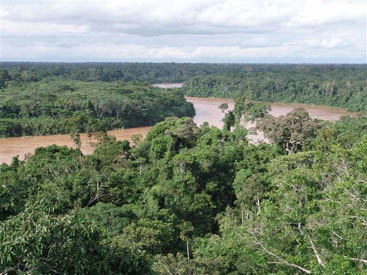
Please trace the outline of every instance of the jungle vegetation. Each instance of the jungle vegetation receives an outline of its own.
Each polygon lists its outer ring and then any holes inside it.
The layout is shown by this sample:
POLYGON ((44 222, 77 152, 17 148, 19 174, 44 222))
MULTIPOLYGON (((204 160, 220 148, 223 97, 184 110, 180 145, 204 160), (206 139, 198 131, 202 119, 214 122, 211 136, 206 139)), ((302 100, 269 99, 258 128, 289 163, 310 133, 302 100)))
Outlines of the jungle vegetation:
POLYGON ((235 98, 243 96, 250 96, 256 101, 275 102, 301 103, 342 107, 352 111, 367 111, 367 65, 256 65, 248 65, 243 67, 243 70, 231 71, 203 76, 197 76, 186 81, 183 87, 185 94, 190 96, 235 98))
POLYGON ((225 64, 206 64, 184 63, 179 64, 175 63, 95 63, 91 62, 87 63, 47 63, 25 62, 0 62, 0 84, 4 81, 13 81, 18 83, 25 82, 36 82, 45 79, 74 80, 83 81, 99 81, 108 82, 119 81, 128 82, 133 81, 150 83, 171 82, 182 82, 199 75, 206 75, 229 71, 235 71, 241 68, 241 65, 225 64), (3 76, 3 72, 7 71, 3 76))
POLYGON ((168 90, 153 88, 146 84, 113 82, 109 83, 103 82, 67 81, 55 80, 43 80, 36 82, 28 82, 20 84, 10 83, 0 93, 0 137, 9 137, 31 135, 68 134, 72 132, 87 132, 144 126, 150 126, 171 116, 193 116, 195 111, 191 103, 186 102, 183 93, 176 89, 168 90))
POLYGON ((318 65, 296 64, 206 64, 184 63, 38 63, 16 62, 0 62, 0 89, 11 83, 20 83, 37 82, 44 79, 67 81, 71 80, 87 82, 113 82, 117 81, 126 82, 134 81, 148 83, 171 82, 185 82, 183 89, 186 95, 202 97, 218 97, 235 98, 243 96, 252 96, 254 100, 283 102, 304 103, 342 107, 352 111, 367 111, 367 66, 363 64, 322 64, 318 65))
MULTIPOLYGON (((22 83, 14 80, 13 67, 3 70, 2 98, 20 98, 16 101, 8 101, 8 105, 27 106, 28 102, 39 103, 27 97, 27 90, 39 96, 44 91, 52 96, 40 111, 52 118, 51 114, 62 117, 67 111, 52 104, 70 98, 84 107, 69 113, 65 118, 72 130, 79 125, 92 125, 90 132, 102 130, 93 153, 85 156, 79 150, 55 145, 38 149, 24 160, 14 157, 12 163, 0 165, 0 273, 7 274, 208 274, 364 274, 367 267, 367 118, 363 113, 353 117, 344 117, 334 123, 312 119, 304 109, 299 108, 282 117, 271 117, 268 104, 253 101, 254 91, 236 98, 233 111, 224 104, 219 106, 225 114, 223 130, 207 124, 197 126, 190 117, 169 117, 155 124, 144 140, 136 136, 133 142, 115 140, 97 126, 96 98, 108 100, 107 93, 116 101, 125 98, 148 104, 163 104, 163 98, 181 102, 178 108, 188 108, 181 92, 154 90, 145 84, 132 83, 52 79, 47 77, 22 83), (248 138, 248 130, 243 127, 242 121, 253 121, 271 142, 252 144, 248 138)), ((276 71, 279 66, 252 65, 258 69, 265 67, 276 71)), ((14 115, 5 120, 18 120, 19 112, 8 112, 14 115)), ((356 78, 365 72, 357 70, 356 78)), ((320 79, 327 79, 320 70, 320 79)), ((110 118, 107 113, 101 119, 110 118)))
POLYGON ((154 126, 143 141, 136 137, 133 144, 104 135, 93 154, 84 155, 77 149, 54 146, 39 149, 24 161, 14 158, 10 165, 0 165, 0 271, 9 274, 258 274, 363 274, 367 264, 367 202, 366 198, 367 164, 367 116, 346 117, 334 124, 311 119, 304 109, 297 109, 283 117, 275 118, 267 114, 268 107, 242 98, 237 100, 233 116, 222 129, 205 125, 199 127, 189 118, 168 118, 154 126), (255 121, 272 143, 250 144, 247 138, 248 131, 238 122, 244 119, 255 121), (275 130, 279 124, 288 130, 275 130))

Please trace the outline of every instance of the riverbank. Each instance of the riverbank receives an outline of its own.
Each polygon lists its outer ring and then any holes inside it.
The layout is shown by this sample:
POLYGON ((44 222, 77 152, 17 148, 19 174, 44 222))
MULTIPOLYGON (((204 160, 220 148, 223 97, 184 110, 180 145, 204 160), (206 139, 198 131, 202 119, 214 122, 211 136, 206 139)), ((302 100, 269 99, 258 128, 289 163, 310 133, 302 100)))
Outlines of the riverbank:
MULTIPOLYGON (((22 137, 8 138, 0 139, 0 163, 10 163, 13 157, 17 155, 22 159, 28 154, 32 154, 36 148, 43 146, 48 146, 54 144, 61 146, 73 147, 74 144, 69 135, 51 135, 47 136, 42 136, 22 137)), ((233 100, 226 98, 208 98, 186 97, 187 101, 192 103, 196 111, 194 121, 197 125, 201 125, 206 122, 221 129, 223 125, 222 119, 224 115, 219 108, 219 104, 227 103, 231 109, 234 105, 233 100)), ((354 114, 343 109, 325 106, 321 106, 301 104, 273 103, 269 103, 272 109, 271 113, 274 117, 284 115, 296 108, 303 107, 309 112, 311 117, 325 120, 334 121, 338 120, 342 116, 354 114)), ((143 139, 152 127, 138 127, 134 128, 108 131, 109 135, 115 136, 117 140, 127 140, 131 141, 132 136, 141 134, 143 139)), ((82 133, 81 138, 82 144, 81 149, 84 154, 91 153, 93 148, 90 143, 85 143, 86 137, 82 133)), ((262 135, 258 136, 251 136, 251 139, 258 141, 262 139, 262 135)))

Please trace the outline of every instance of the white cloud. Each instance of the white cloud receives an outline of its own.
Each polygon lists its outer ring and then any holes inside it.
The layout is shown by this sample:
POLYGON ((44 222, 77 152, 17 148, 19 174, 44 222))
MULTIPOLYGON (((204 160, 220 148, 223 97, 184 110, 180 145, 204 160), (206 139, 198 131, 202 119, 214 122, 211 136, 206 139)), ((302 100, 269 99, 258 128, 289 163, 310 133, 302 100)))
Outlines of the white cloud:
POLYGON ((0 33, 4 36, 8 35, 13 36, 19 35, 20 36, 24 35, 25 36, 37 35, 44 36, 52 36, 56 34, 69 33, 76 33, 78 34, 87 32, 87 26, 82 25, 64 24, 47 23, 33 22, 19 22, 7 20, 2 20, 0 27, 0 33))
POLYGON ((328 62, 343 60, 354 62, 362 62, 365 45, 365 28, 363 21, 367 12, 367 1, 363 0, 220 0, 111 0, 107 1, 93 0, 2 0, 0 11, 0 60, 36 60, 75 61, 104 60, 191 61, 224 60, 244 62, 247 60, 265 62, 272 60, 279 62, 292 62, 303 61, 310 57, 313 61, 328 62), (17 49, 16 56, 13 49, 17 49))
POLYGON ((336 24, 342 22, 345 24, 347 21, 354 22, 362 19, 366 15, 367 9, 367 1, 350 1, 346 0, 342 1, 334 0, 306 0, 301 5, 302 9, 294 16, 292 18, 286 25, 291 27, 310 26, 316 27, 325 24, 336 24))

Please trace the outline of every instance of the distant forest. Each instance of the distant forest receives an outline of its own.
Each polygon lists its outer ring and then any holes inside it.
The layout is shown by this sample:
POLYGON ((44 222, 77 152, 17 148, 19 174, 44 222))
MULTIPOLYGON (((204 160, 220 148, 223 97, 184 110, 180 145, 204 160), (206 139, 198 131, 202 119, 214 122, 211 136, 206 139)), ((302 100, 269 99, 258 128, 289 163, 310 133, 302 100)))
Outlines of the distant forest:
POLYGON ((305 103, 343 107, 353 111, 367 111, 367 65, 345 65, 327 64, 323 65, 257 64, 224 64, 164 63, 26 63, 2 62, 0 66, 0 88, 4 88, 7 83, 17 83, 36 82, 44 79, 65 80, 113 82, 117 81, 128 82, 134 81, 148 83, 171 82, 185 82, 183 89, 185 95, 203 97, 223 97, 234 98, 244 95, 250 96, 254 99, 260 101, 271 101, 305 103))
POLYGON ((220 73, 204 76, 198 76, 185 82, 183 89, 186 95, 205 97, 223 97, 234 98, 244 95, 250 96, 257 101, 302 103, 335 106, 346 108, 351 111, 367 111, 367 65, 274 65, 252 66, 248 65, 247 70, 228 71, 226 74, 220 73))
POLYGON ((92 78, 90 74, 87 78, 80 76, 89 74, 92 69, 83 69, 83 65, 68 65, 67 69, 63 69, 63 65, 37 64, 32 64, 23 65, 7 64, 6 69, 0 69, 1 86, 0 93, 0 137, 8 137, 32 135, 66 134, 71 133, 97 131, 145 126, 150 126, 171 116, 181 117, 186 116, 192 117, 195 113, 193 105, 185 100, 183 93, 177 89, 169 90, 154 88, 147 84, 135 82, 111 81, 99 81, 99 77, 92 78), (67 76, 66 71, 70 69, 75 75, 67 76))
POLYGON ((69 80, 90 81, 102 81, 106 82, 117 81, 122 81, 127 82, 132 81, 152 83, 167 82, 183 82, 194 77, 202 75, 210 75, 215 73, 234 72, 242 69, 243 65, 219 64, 193 64, 189 63, 185 64, 169 63, 34 63, 0 62, 0 83, 4 83, 4 80, 11 80, 17 82, 22 82, 39 81, 46 78, 69 80), (8 76, 4 76, 4 69, 7 72, 8 76))

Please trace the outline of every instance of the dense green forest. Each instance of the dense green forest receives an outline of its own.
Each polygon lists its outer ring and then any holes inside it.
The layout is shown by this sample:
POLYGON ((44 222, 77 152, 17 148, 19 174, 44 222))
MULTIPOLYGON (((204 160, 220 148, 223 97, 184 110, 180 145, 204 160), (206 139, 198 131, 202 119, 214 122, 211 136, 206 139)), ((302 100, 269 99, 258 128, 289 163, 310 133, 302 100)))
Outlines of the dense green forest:
POLYGON ((234 98, 245 95, 251 95, 255 100, 264 101, 291 102, 336 106, 346 108, 352 111, 367 111, 367 65, 328 64, 324 65, 280 64, 232 64, 158 63, 29 63, 1 62, 0 67, 0 89, 10 83, 18 83, 37 82, 44 79, 71 80, 85 81, 89 82, 94 81, 110 82, 119 81, 127 82, 134 81, 149 83, 170 82, 186 82, 183 89, 186 95, 204 97, 223 97, 234 98))
POLYGON ((170 116, 193 116, 195 111, 191 103, 187 103, 182 93, 176 89, 170 90, 156 89, 144 84, 113 82, 109 83, 103 82, 93 82, 50 80, 45 79, 37 82, 29 82, 22 84, 9 83, 0 93, 0 137, 5 137, 31 135, 38 135, 61 134, 77 132, 87 132, 152 125, 170 116))
POLYGON ((153 127, 145 140, 135 139, 134 145, 104 135, 93 154, 84 156, 79 150, 53 146, 37 149, 34 155, 23 161, 14 158, 11 165, 0 165, 0 271, 11 274, 283 274, 364 274, 367 262, 367 198, 367 116, 346 117, 334 124, 311 119, 304 109, 297 109, 285 116, 277 118, 268 115, 268 106, 239 98, 233 111, 221 106, 226 116, 223 130, 203 124, 200 128, 189 118, 168 118, 153 127), (255 145, 248 142, 246 129, 239 123, 242 119, 255 121, 272 143, 255 145))
POLYGON ((186 95, 204 97, 221 97, 234 98, 245 95, 251 96, 254 100, 272 102, 302 103, 342 107, 352 111, 367 111, 367 65, 274 65, 252 66, 248 65, 246 70, 231 72, 213 74, 205 76, 198 76, 186 81, 183 89, 186 95))
POLYGON ((97 135, 93 154, 83 155, 75 138, 75 149, 55 145, 38 149, 23 161, 15 157, 11 164, 0 164, 0 274, 138 274, 211 275, 232 274, 365 274, 367 260, 367 116, 361 113, 353 117, 344 117, 334 123, 312 119, 304 109, 299 108, 281 117, 270 116, 268 104, 256 102, 273 100, 304 102, 342 106, 355 110, 365 110, 366 76, 365 65, 301 65, 185 64, 87 63, 83 64, 37 63, 0 63, 0 136, 14 135, 86 132, 97 135), (224 103, 220 107, 224 114, 222 130, 204 123, 199 128, 189 116, 194 114, 193 106, 185 101, 184 93, 197 96, 236 97, 233 111, 224 103), (144 140, 135 135, 132 143, 116 140, 106 134, 106 129, 155 124, 144 140), (244 121, 254 122, 257 126, 251 131, 262 131, 270 143, 251 144, 248 138, 249 131, 242 126, 244 121), (149 83, 164 81, 175 82, 185 80, 184 89, 165 90, 152 88, 149 83))
POLYGON ((153 83, 166 82, 182 82, 199 75, 207 75, 215 73, 231 72, 242 70, 243 65, 225 64, 218 64, 170 63, 42 63, 10 62, 0 62, 0 85, 4 81, 26 82, 35 81, 39 81, 46 78, 51 79, 90 81, 102 81, 106 82, 117 81, 122 81, 126 82, 133 81, 153 83), (6 74, 1 72, 6 70, 6 74))

